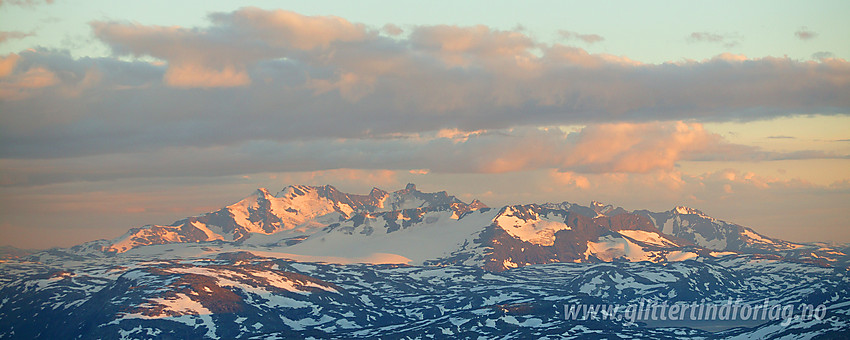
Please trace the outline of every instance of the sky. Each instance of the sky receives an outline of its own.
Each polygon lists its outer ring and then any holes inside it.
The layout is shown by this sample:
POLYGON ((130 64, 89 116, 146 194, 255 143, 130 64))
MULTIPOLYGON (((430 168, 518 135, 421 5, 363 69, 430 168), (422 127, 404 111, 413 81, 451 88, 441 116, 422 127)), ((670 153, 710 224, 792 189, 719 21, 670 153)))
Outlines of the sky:
POLYGON ((640 1, 427 2, 343 1, 150 1, 142 2, 2 0, 0 7, 0 244, 24 248, 65 247, 100 238, 111 239, 144 224, 165 224, 232 204, 261 187, 275 192, 290 184, 332 185, 345 192, 365 194, 374 186, 392 192, 413 181, 422 192, 445 190, 468 202, 476 198, 491 206, 566 201, 585 204, 595 200, 631 209, 669 210, 678 205, 694 207, 713 217, 754 228, 764 235, 799 242, 850 242, 850 22, 850 1, 640 1))

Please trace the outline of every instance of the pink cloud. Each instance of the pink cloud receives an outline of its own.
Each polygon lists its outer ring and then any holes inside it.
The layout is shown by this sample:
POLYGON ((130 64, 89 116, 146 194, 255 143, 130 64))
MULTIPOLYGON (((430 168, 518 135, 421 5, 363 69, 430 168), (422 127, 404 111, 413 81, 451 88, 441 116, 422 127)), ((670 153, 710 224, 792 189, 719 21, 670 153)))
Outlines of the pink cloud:
POLYGON ((212 18, 214 22, 233 26, 235 30, 243 32, 254 39, 259 39, 278 47, 294 48, 301 50, 312 50, 318 48, 328 48, 333 42, 349 42, 362 41, 373 33, 367 32, 365 25, 352 23, 342 18, 333 16, 306 16, 291 11, 279 10, 268 11, 253 7, 246 7, 229 14, 213 14, 212 18))

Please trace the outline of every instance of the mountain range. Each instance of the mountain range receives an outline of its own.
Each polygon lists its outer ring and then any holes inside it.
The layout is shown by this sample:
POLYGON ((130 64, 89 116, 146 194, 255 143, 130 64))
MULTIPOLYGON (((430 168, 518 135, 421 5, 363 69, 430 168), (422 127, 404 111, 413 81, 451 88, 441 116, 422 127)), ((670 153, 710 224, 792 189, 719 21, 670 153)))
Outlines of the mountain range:
POLYGON ((720 256, 732 253, 758 254, 796 261, 847 267, 850 259, 846 248, 790 242, 762 235, 750 228, 716 219, 692 208, 679 206, 665 212, 631 211, 594 201, 587 206, 567 202, 510 205, 494 209, 477 200, 466 203, 444 191, 429 193, 419 191, 413 183, 403 189, 389 192, 376 188, 366 195, 344 193, 329 185, 321 186, 291 185, 274 194, 263 187, 240 201, 212 212, 179 220, 169 225, 149 225, 132 229, 117 239, 96 241, 71 248, 69 252, 79 255, 97 253, 115 255, 167 244, 218 242, 234 248, 282 253, 301 259, 313 259, 331 262, 395 263, 440 265, 461 264, 497 271, 529 265, 559 262, 678 261, 701 256, 720 256))
POLYGON ((567 202, 510 205, 492 209, 476 199, 468 204, 446 192, 426 193, 411 184, 392 193, 375 188, 367 195, 346 194, 331 186, 290 185, 275 194, 261 188, 242 200, 212 212, 182 219, 168 225, 148 225, 133 229, 113 240, 97 240, 72 247, 33 252, 4 249, 9 255, 0 259, 0 339, 173 339, 177 338, 326 339, 382 338, 395 339, 446 338, 654 338, 658 339, 843 338, 850 336, 850 280, 846 248, 789 242, 762 235, 750 228, 712 218, 695 209, 680 206, 664 212, 633 211, 593 201, 587 206, 567 202), (734 299, 736 304, 788 306, 792 312, 781 319, 673 321, 569 318, 569 306, 640 305, 646 303, 727 305, 734 299), (805 306, 825 306, 817 319, 799 309, 805 306))

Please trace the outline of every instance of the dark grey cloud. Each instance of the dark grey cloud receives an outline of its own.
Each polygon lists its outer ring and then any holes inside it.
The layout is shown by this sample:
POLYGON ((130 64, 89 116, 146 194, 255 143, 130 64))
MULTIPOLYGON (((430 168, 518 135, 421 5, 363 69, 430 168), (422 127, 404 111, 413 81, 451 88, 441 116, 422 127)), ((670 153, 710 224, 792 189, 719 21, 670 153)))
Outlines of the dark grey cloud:
POLYGON ((777 135, 773 136, 769 136, 766 138, 771 139, 796 139, 796 137, 790 136, 780 135, 777 135))
POLYGON ((812 54, 811 58, 815 60, 822 60, 826 59, 833 58, 835 57, 834 53, 827 51, 820 51, 812 54))

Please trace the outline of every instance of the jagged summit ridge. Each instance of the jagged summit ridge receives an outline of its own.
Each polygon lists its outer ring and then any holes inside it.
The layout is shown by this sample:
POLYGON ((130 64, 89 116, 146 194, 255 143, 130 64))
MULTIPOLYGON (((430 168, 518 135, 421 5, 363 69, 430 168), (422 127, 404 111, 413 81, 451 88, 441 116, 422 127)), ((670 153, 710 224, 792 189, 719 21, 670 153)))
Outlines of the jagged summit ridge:
POLYGON ((479 202, 472 208, 457 198, 449 195, 444 191, 429 193, 419 191, 414 184, 408 184, 405 188, 391 193, 374 187, 367 195, 350 194, 343 192, 330 185, 317 186, 303 185, 290 185, 273 195, 267 188, 259 188, 247 197, 233 204, 212 212, 179 220, 168 226, 152 225, 132 229, 114 241, 105 251, 120 253, 140 246, 176 243, 221 241, 242 242, 254 235, 269 235, 289 231, 293 233, 304 233, 323 228, 332 223, 351 218, 358 214, 438 206, 452 206, 461 213, 480 208, 484 204, 479 202))

